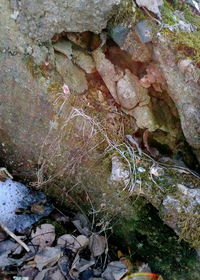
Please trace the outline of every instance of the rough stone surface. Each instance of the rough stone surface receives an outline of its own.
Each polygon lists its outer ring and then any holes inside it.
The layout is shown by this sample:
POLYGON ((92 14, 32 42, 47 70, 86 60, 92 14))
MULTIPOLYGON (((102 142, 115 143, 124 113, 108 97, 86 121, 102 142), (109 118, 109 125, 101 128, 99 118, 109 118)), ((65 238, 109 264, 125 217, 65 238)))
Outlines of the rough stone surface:
POLYGON ((86 78, 85 74, 82 70, 72 63, 72 61, 66 57, 62 56, 64 55, 57 54, 55 55, 56 59, 56 66, 58 71, 63 78, 66 84, 69 88, 72 94, 83 94, 87 91, 88 87, 86 78))
POLYGON ((135 76, 128 70, 126 70, 126 72, 124 76, 117 82, 117 95, 120 103, 122 107, 129 110, 134 108, 135 107, 140 104, 141 106, 144 105, 148 104, 150 102, 150 98, 148 95, 147 90, 140 85, 139 80, 136 76, 135 76))
POLYGON ((200 220, 199 210, 200 200, 200 189, 192 189, 182 184, 178 184, 176 193, 171 195, 167 195, 164 199, 162 203, 161 210, 161 216, 164 220, 170 227, 174 229, 177 234, 185 234, 184 238, 189 241, 193 241, 193 246, 200 250, 200 242, 199 240, 200 234, 198 231, 200 220), (195 231, 196 237, 193 234, 195 231), (195 241, 192 239, 196 239, 195 241))
MULTIPOLYGON (((147 132, 156 130, 160 133, 161 127, 166 133, 166 137, 173 126, 166 126, 165 118, 172 122, 170 110, 162 110, 161 102, 169 104, 163 96, 169 94, 178 109, 184 134, 189 144, 195 148, 199 148, 200 144, 199 135, 199 103, 198 86, 195 79, 188 80, 185 76, 189 66, 180 65, 181 71, 173 60, 172 50, 165 46, 166 42, 161 42, 154 47, 155 56, 151 56, 148 44, 141 43, 135 31, 130 31, 121 50, 113 53, 113 59, 109 53, 109 43, 101 49, 98 44, 97 49, 90 54, 87 49, 91 51, 89 40, 84 44, 84 40, 80 41, 80 34, 64 34, 64 36, 73 42, 65 50, 60 46, 55 50, 51 44, 38 44, 18 30, 16 20, 21 26, 24 19, 24 32, 38 40, 44 41, 49 39, 57 32, 63 31, 63 23, 66 29, 66 17, 62 17, 57 8, 62 3, 68 4, 68 1, 57 1, 53 10, 45 14, 42 5, 51 10, 53 1, 44 2, 29 2, 22 1, 24 7, 16 5, 15 9, 21 11, 18 15, 9 8, 7 0, 1 0, 0 34, 1 43, 0 54, 0 149, 1 157, 7 167, 12 167, 13 175, 17 175, 31 181, 37 179, 41 183, 51 182, 52 177, 47 175, 53 175, 53 179, 66 182, 66 178, 72 180, 78 172, 77 181, 85 185, 93 200, 101 198, 105 192, 105 198, 114 208, 111 213, 116 213, 116 208, 120 207, 120 214, 125 205, 118 200, 123 192, 114 192, 114 198, 106 195, 113 193, 113 189, 107 185, 110 171, 110 157, 106 158, 105 162, 99 161, 99 154, 109 147, 109 152, 122 145, 115 146, 115 140, 118 144, 127 132, 133 134, 140 127, 147 132), (159 112, 160 125, 155 120, 155 106, 159 112), (145 88, 141 84, 141 79, 146 75, 145 88), (30 13, 27 9, 28 5, 32 6, 30 18, 26 19, 30 13), (94 73, 91 65, 94 58, 96 69, 94 73), (55 14, 55 23, 48 22, 50 14, 52 21, 55 14), (150 67, 149 61, 156 60, 155 65, 150 67), (163 76, 157 75, 161 68, 163 76), (119 105, 124 102, 126 109, 119 105), (165 80, 169 88, 165 88, 165 80)), ((168 189, 169 185, 177 185, 177 179, 172 176, 160 178, 169 183, 161 192, 159 185, 152 184, 148 172, 144 171, 140 175, 142 182, 139 186, 139 194, 143 196, 159 210, 163 200, 168 196, 175 198, 168 189)), ((136 162, 138 166, 136 170, 146 170, 142 157, 138 157, 136 162)), ((144 145, 148 148, 148 133, 145 140, 144 134, 139 136, 144 145)), ((99 22, 95 23, 87 16, 88 23, 96 30, 99 22)), ((118 162, 114 162, 119 180, 121 175, 118 162)), ((52 193, 57 191, 56 195, 60 197, 60 193, 49 183, 52 193)), ((78 21, 85 16, 83 9, 83 17, 79 14, 74 18, 78 21)), ((72 27, 74 13, 68 26, 72 27)), ((79 32, 85 27, 81 21, 79 32)), ((192 178, 187 173, 188 183, 192 178)), ((181 182, 183 174, 178 178, 181 182)), ((73 1, 72 6, 79 2, 73 1)))
POLYGON ((90 74, 96 71, 96 69, 94 61, 92 57, 86 53, 80 50, 73 50, 73 61, 88 74, 90 74))
POLYGON ((26 210, 31 207, 34 203, 42 203, 46 198, 44 194, 39 192, 31 192, 31 190, 24 185, 17 182, 15 182, 9 179, 4 182, 0 182, 0 222, 2 223, 12 231, 16 230, 19 232, 29 227, 40 219, 44 216, 48 216, 51 211, 52 211, 52 207, 48 206, 44 206, 43 213, 41 214, 26 214, 26 210), (24 212, 16 214, 17 209, 24 209, 24 212))
POLYGON ((146 105, 144 106, 138 106, 132 110, 132 117, 133 115, 136 120, 136 122, 138 126, 139 127, 143 129, 148 127, 149 131, 154 131, 159 128, 159 126, 156 121, 151 107, 146 105))
POLYGON ((163 0, 136 0, 136 4, 137 3, 139 7, 143 7, 147 8, 150 11, 160 16, 159 6, 162 6, 163 4, 163 0))
POLYGON ((17 19, 21 31, 26 34, 30 37, 37 40, 42 41, 46 41, 51 39, 56 33, 67 32, 78 32, 91 31, 97 33, 101 32, 101 30, 105 28, 108 20, 111 14, 113 7, 121 1, 117 0, 101 0, 97 1, 87 0, 84 1, 80 0, 76 0, 72 1, 68 0, 49 0, 41 1, 23 0, 19 2, 19 15, 17 19))
POLYGON ((168 86, 169 90, 169 94, 174 102, 178 110, 181 121, 182 129, 187 141, 193 148, 198 149, 200 148, 200 129, 199 131, 200 123, 200 88, 198 84, 193 80, 188 82, 182 73, 178 71, 178 67, 175 62, 175 58, 172 51, 169 46, 165 37, 161 36, 157 45, 154 49, 157 59, 159 62, 168 86))
POLYGON ((140 41, 140 39, 135 30, 131 30, 126 37, 124 42, 122 46, 121 45, 121 49, 127 51, 131 56, 134 61, 146 62, 151 60, 151 52, 145 44, 140 41))
POLYGON ((116 88, 116 81, 119 79, 118 74, 116 70, 114 65, 105 57, 105 55, 101 49, 98 49, 93 52, 93 56, 96 66, 97 69, 102 78, 110 92, 113 97, 117 103, 120 103, 117 95, 116 88))
POLYGON ((152 27, 151 27, 149 22, 147 20, 143 20, 139 22, 136 26, 136 31, 142 42, 145 43, 151 42, 153 38, 153 34, 152 27))

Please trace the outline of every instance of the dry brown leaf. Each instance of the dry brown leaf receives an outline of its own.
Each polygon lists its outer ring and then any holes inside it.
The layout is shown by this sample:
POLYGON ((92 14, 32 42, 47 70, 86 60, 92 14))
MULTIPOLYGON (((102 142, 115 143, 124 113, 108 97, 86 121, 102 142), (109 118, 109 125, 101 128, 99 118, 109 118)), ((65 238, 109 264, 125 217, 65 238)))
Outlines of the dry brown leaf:
POLYGON ((62 257, 63 253, 61 249, 60 248, 50 247, 46 247, 38 252, 35 257, 34 260, 36 267, 40 270, 38 271, 42 271, 43 268, 48 266, 52 266, 57 263, 60 258, 62 257))
POLYGON ((32 231, 31 237, 32 239, 31 241, 33 245, 38 246, 41 248, 44 248, 48 246, 51 246, 55 239, 55 228, 53 225, 49 224, 43 224, 37 227, 35 232, 32 231))
POLYGON ((77 237, 74 236, 69 234, 66 234, 58 238, 57 243, 58 246, 62 248, 67 248, 73 251, 73 252, 77 252, 79 249, 88 245, 89 241, 87 237, 83 235, 80 235, 77 237))
POLYGON ((89 241, 89 247, 91 252, 94 257, 101 256, 99 255, 103 254, 106 248, 107 242, 106 238, 104 236, 96 235, 98 234, 94 234, 90 236, 89 241))

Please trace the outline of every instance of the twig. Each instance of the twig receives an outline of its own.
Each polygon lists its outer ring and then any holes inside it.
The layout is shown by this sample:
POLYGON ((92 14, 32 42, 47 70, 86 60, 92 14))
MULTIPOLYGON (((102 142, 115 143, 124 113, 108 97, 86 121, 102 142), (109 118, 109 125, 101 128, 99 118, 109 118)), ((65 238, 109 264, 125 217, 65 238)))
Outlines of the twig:
POLYGON ((11 237, 19 244, 28 252, 30 251, 30 248, 18 237, 12 232, 4 225, 0 222, 0 227, 11 237))

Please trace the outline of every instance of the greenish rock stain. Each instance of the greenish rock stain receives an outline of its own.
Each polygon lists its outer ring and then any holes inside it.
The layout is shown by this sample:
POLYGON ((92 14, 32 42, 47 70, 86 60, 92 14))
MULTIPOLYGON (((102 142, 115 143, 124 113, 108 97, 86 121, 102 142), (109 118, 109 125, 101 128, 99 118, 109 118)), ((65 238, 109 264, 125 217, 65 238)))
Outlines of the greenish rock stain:
POLYGON ((166 225, 162 221, 159 217, 158 213, 145 199, 139 198, 133 204, 133 208, 131 218, 126 217, 126 220, 122 220, 115 224, 114 229, 115 237, 126 252, 128 245, 131 250, 131 258, 133 263, 139 259, 149 264, 153 272, 159 273, 163 276, 165 280, 198 280, 200 271, 199 268, 199 261, 197 256, 195 250, 191 249, 187 243, 183 241, 180 241, 173 231, 166 225))

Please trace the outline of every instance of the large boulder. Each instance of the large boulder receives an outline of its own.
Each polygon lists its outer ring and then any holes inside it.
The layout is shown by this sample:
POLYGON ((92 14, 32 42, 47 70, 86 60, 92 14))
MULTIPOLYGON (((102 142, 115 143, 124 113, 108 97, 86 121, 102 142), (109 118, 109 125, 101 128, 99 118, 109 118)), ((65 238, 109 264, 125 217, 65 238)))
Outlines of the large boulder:
POLYGON ((91 31, 96 33, 100 33, 106 26, 112 10, 114 6, 120 3, 120 0, 101 0, 97 1, 87 0, 83 1, 79 0, 70 1, 62 0, 57 1, 53 0, 42 1, 38 0, 34 1, 30 0, 23 0, 21 1, 17 1, 17 4, 15 8, 16 11, 19 11, 19 15, 17 20, 20 26, 21 31, 26 34, 30 37, 40 41, 46 41, 51 39, 56 33, 67 32, 78 32, 91 31))

